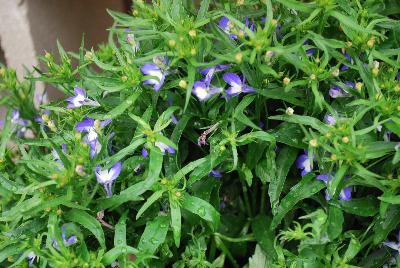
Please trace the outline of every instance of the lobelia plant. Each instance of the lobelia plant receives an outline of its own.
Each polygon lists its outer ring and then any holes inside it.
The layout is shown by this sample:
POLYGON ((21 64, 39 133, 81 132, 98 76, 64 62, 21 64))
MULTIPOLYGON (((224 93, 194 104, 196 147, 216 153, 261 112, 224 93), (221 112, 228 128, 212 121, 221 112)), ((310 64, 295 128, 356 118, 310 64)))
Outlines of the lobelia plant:
POLYGON ((0 263, 2 267, 278 267, 395 267, 399 266, 400 192, 400 117, 399 2, 383 0, 319 0, 313 1, 281 0, 203 1, 163 0, 150 3, 134 1, 131 14, 108 11, 115 21, 109 32, 109 41, 87 51, 83 40, 79 52, 67 52, 58 43, 58 56, 48 53, 40 57, 44 67, 36 67, 19 81, 14 70, 2 67, 0 73, 1 105, 8 107, 8 112, 1 125, 0 154, 0 263), (36 80, 51 85, 65 93, 65 99, 48 102, 46 94, 35 94, 36 80))

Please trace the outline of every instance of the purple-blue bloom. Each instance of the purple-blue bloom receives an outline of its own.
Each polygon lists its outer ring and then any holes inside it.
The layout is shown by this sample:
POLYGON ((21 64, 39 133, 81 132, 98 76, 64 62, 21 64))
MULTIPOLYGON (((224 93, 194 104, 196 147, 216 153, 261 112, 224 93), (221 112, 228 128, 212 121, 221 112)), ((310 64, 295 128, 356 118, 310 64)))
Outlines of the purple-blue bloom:
POLYGON ((298 157, 295 164, 296 164, 296 167, 301 170, 301 176, 305 176, 307 174, 312 171, 312 163, 308 156, 308 152, 306 150, 305 152, 298 156, 298 157))
POLYGON ((35 259, 39 259, 37 255, 34 255, 36 254, 32 251, 28 253, 26 257, 26 258, 28 261, 29 267, 32 267, 33 265, 33 261, 34 263, 35 259))
POLYGON ((217 170, 214 169, 210 171, 208 175, 212 177, 219 178, 223 177, 222 176, 221 172, 217 170))
MULTIPOLYGON (((352 65, 354 62, 354 61, 347 52, 346 54, 345 52, 344 56, 352 65)), ((347 65, 343 64, 340 69, 340 71, 345 71, 349 69, 349 67, 347 65)))
POLYGON ((231 38, 236 40, 237 38, 237 36, 233 34, 231 34, 231 24, 229 19, 225 16, 223 16, 220 20, 218 24, 218 25, 225 33, 229 34, 231 38))
MULTIPOLYGON (((333 98, 335 98, 348 97, 352 95, 350 94, 341 88, 341 87, 335 85, 331 87, 329 91, 329 95, 333 98)), ((355 84, 353 82, 349 81, 345 81, 344 84, 349 87, 354 88, 355 88, 355 84)))
POLYGON ((116 180, 120 173, 122 168, 122 166, 121 162, 118 162, 112 166, 109 171, 106 169, 104 170, 98 165, 95 170, 96 177, 98 182, 99 183, 104 186, 107 194, 107 197, 112 197, 112 185, 115 180, 116 180))
POLYGON ((256 92, 255 89, 249 86, 245 83, 245 77, 243 77, 243 81, 237 74, 233 73, 225 73, 223 77, 224 81, 230 85, 230 86, 225 92, 230 95, 232 96, 236 96, 240 94, 241 93, 251 93, 256 92))
POLYGON ((397 251, 398 254, 400 254, 400 230, 397 235, 397 242, 389 241, 383 242, 383 246, 384 245, 392 249, 397 251))
POLYGON ((108 125, 112 120, 110 117, 109 119, 102 121, 97 121, 92 118, 87 118, 82 121, 78 123, 75 127, 77 131, 85 133, 89 133, 85 136, 84 140, 90 147, 91 148, 90 155, 92 158, 98 153, 101 151, 101 145, 98 139, 98 134, 96 130, 100 128, 101 129, 108 125))
MULTIPOLYGON (((352 194, 352 187, 350 186, 349 187, 345 187, 341 192, 340 191, 339 198, 337 199, 345 201, 351 200, 352 194)), ((315 178, 318 180, 320 180, 324 182, 326 186, 327 183, 332 181, 333 177, 333 176, 326 173, 319 175, 315 178)), ((325 198, 328 202, 331 198, 331 197, 328 191, 329 190, 326 190, 325 194, 325 198)))
POLYGON ((145 86, 146 85, 152 85, 155 91, 159 91, 163 84, 164 84, 166 76, 170 74, 168 70, 169 64, 168 58, 166 57, 156 57, 153 59, 154 63, 148 63, 144 64, 141 68, 141 70, 144 75, 156 77, 158 79, 151 78, 144 81, 145 86))
MULTIPOLYGON (((62 231, 61 233, 63 245, 66 247, 68 247, 72 245, 77 243, 78 241, 77 236, 73 235, 69 236, 71 237, 66 237, 65 230, 65 225, 64 225, 61 227, 62 231)), ((53 240, 53 247, 59 251, 60 249, 60 248, 56 239, 54 237, 53 240)))
POLYGON ((90 106, 100 106, 100 104, 96 101, 87 98, 85 90, 79 87, 75 87, 74 90, 75 95, 67 99, 68 102, 70 102, 67 106, 67 108, 77 108, 85 105, 90 106))
POLYGON ((324 120, 327 125, 332 126, 336 124, 336 120, 334 116, 330 113, 329 113, 324 116, 324 120))
POLYGON ((307 50, 306 49, 306 53, 307 57, 311 57, 316 51, 316 48, 311 48, 307 50))
MULTIPOLYGON (((53 147, 52 150, 53 160, 58 163, 62 165, 63 166, 64 166, 63 162, 61 160, 59 155, 55 149, 53 147)), ((65 154, 66 154, 66 144, 62 144, 61 147, 62 152, 65 154)))
POLYGON ((229 69, 231 66, 231 64, 219 64, 214 66, 205 68, 200 71, 200 72, 202 75, 206 75, 208 74, 212 76, 214 73, 223 71, 224 70, 229 69), (212 71, 211 73, 209 72, 212 71))
MULTIPOLYGON (((155 142, 155 146, 159 148, 162 153, 165 154, 165 152, 168 152, 169 154, 173 154, 175 153, 175 149, 173 147, 169 146, 163 142, 157 141, 155 142)), ((144 145, 141 152, 142 156, 146 158, 150 155, 149 154, 144 143, 144 145)))

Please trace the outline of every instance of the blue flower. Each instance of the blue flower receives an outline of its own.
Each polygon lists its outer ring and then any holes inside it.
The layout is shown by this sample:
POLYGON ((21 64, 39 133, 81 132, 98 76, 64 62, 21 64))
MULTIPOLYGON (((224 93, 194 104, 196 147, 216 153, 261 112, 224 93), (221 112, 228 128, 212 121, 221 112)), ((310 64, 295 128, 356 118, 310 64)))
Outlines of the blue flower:
POLYGON ((397 254, 400 254, 400 230, 397 235, 397 242, 396 242, 389 241, 383 242, 383 246, 384 245, 392 249, 397 251, 397 254))
POLYGON ((123 31, 126 33, 126 38, 127 42, 131 45, 132 49, 132 50, 134 54, 139 51, 140 47, 140 43, 136 40, 132 30, 131 30, 127 28, 123 31))
POLYGON ((33 265, 33 261, 34 263, 35 259, 39 259, 39 257, 32 251, 28 253, 26 257, 26 258, 28 261, 29 267, 32 267, 33 265))
POLYGON ((223 77, 224 81, 230 85, 230 87, 224 92, 232 96, 236 96, 240 94, 241 93, 251 93, 256 92, 255 89, 247 85, 244 77, 243 76, 243 81, 237 74, 233 73, 225 73, 223 77))
MULTIPOLYGON (((347 92, 340 87, 335 85, 331 87, 329 91, 329 95, 333 98, 335 98, 348 97, 352 95, 347 92)), ((345 81, 345 85, 352 88, 355 88, 355 84, 353 82, 349 81, 345 81)))
MULTIPOLYGON (((354 64, 354 60, 352 59, 348 53, 345 53, 344 56, 351 64, 354 64)), ((349 67, 347 65, 343 64, 340 69, 340 71, 345 71, 349 69, 349 67)))
POLYGON ((75 95, 67 99, 68 102, 70 102, 67 106, 67 108, 77 108, 85 105, 90 106, 100 106, 100 104, 96 101, 87 98, 85 90, 79 87, 75 87, 74 90, 75 95))
MULTIPOLYGON (((339 197, 338 199, 341 200, 346 201, 351 200, 352 196, 352 187, 350 186, 351 187, 346 187, 340 192, 339 197)), ((326 173, 319 175, 315 178, 318 180, 319 180, 323 181, 326 185, 329 181, 330 183, 333 179, 333 176, 326 173)), ((325 192, 325 198, 328 202, 331 198, 331 197, 327 189, 325 192)))
MULTIPOLYGON (((66 236, 65 231, 65 225, 64 225, 61 227, 62 231, 61 233, 63 245, 66 247, 68 247, 72 245, 77 243, 78 241, 77 236, 73 235, 72 235, 69 237, 66 236)), ((56 239, 54 237, 53 240, 53 247, 59 251, 60 249, 60 248, 56 239)))
POLYGON ((219 21, 218 25, 225 33, 229 34, 231 38, 236 40, 237 38, 237 36, 233 34, 231 34, 231 29, 233 26, 229 19, 225 16, 223 16, 219 21))
POLYGON ((148 63, 144 64, 141 68, 141 70, 144 75, 151 76, 152 76, 158 79, 151 78, 144 81, 145 86, 146 85, 152 85, 155 91, 159 91, 163 84, 164 84, 166 76, 170 74, 168 70, 169 66, 169 62, 167 57, 156 57, 153 59, 154 63, 148 63))
POLYGON ((336 124, 336 120, 334 116, 330 113, 329 113, 324 116, 324 120, 327 125, 332 126, 336 124))
MULTIPOLYGON (((53 147, 52 150, 53 160, 58 163, 62 165, 60 166, 64 166, 63 162, 61 160, 59 155, 55 149, 53 147)), ((66 154, 66 144, 62 144, 61 147, 62 152, 65 154, 66 154)))
MULTIPOLYGON (((158 141, 156 141, 154 145, 159 148, 162 153, 165 154, 165 152, 168 152, 169 154, 173 154, 175 153, 175 149, 173 147, 169 146, 166 144, 162 142, 158 141)), ((144 143, 144 145, 141 152, 142 156, 146 158, 150 155, 149 154, 144 143)))
POLYGON ((210 171, 208 175, 212 177, 219 178, 223 177, 222 176, 221 172, 217 170, 214 170, 214 169, 210 171))
POLYGON ((312 171, 312 163, 308 156, 308 152, 306 150, 305 152, 298 156, 298 157, 295 163, 297 168, 301 170, 301 176, 305 176, 307 174, 312 171))
POLYGON ((82 121, 78 123, 75 127, 77 131, 85 133, 89 133, 85 136, 84 140, 90 147, 91 148, 90 155, 92 158, 101 151, 101 145, 98 139, 98 132, 97 134, 98 129, 101 129, 108 125, 112 120, 111 118, 103 121, 99 121, 95 120, 92 118, 87 118, 82 121))
POLYGON ((96 177, 98 182, 99 183, 104 186, 106 191, 107 197, 112 197, 112 185, 115 180, 116 180, 120 173, 122 168, 122 166, 121 162, 118 162, 112 166, 110 170, 105 169, 104 171, 99 165, 98 165, 95 170, 96 177))

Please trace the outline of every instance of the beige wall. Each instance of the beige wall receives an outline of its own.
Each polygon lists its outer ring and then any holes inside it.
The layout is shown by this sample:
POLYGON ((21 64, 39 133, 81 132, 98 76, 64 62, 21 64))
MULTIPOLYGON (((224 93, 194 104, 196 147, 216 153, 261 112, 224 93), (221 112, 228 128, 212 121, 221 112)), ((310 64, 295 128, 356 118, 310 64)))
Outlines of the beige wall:
MULTIPOLYGON (((89 48, 107 39, 107 30, 113 22, 106 9, 122 11, 128 11, 130 0, 0 0, 0 46, 8 67, 16 68, 19 77, 23 77, 24 70, 22 66, 30 67, 38 64, 36 56, 47 51, 55 52, 57 50, 56 43, 57 39, 61 42, 64 48, 68 51, 77 51, 81 42, 82 35, 85 34, 85 38, 86 48, 89 48)), ((51 99, 57 98, 62 95, 53 89, 49 88, 48 90, 51 99)), ((39 90, 43 90, 43 85, 38 85, 39 90)), ((0 106, 0 116, 2 115, 0 106)))

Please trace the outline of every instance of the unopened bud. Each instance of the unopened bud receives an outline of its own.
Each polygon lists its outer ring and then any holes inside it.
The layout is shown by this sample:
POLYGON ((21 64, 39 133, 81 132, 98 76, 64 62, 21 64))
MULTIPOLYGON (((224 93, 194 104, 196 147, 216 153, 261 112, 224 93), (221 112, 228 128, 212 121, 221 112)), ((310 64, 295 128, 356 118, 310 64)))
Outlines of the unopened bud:
POLYGON ((375 43, 375 38, 373 37, 369 39, 367 43, 367 46, 371 49, 374 47, 375 43))
POLYGON ((168 42, 168 44, 170 47, 174 47, 176 45, 176 41, 172 39, 171 38, 168 42))
POLYGON ((372 71, 373 76, 377 76, 379 73, 379 69, 377 68, 373 68, 372 71))
POLYGON ((316 80, 316 75, 315 74, 311 74, 310 77, 311 80, 316 80))
POLYGON ((91 51, 87 51, 85 54, 85 59, 89 61, 91 61, 93 58, 93 53, 91 51))
POLYGON ((400 92, 400 84, 397 84, 395 87, 394 91, 398 93, 400 92))
POLYGON ((193 29, 189 31, 189 36, 193 38, 196 37, 197 33, 195 29, 193 29))
POLYGON ((101 128, 101 124, 100 120, 97 120, 97 118, 94 122, 94 128, 96 129, 100 129, 101 128))
POLYGON ((272 25, 275 26, 279 23, 278 22, 276 19, 272 19, 272 25))
POLYGON ((357 82, 355 86, 355 88, 359 91, 361 91, 363 86, 363 83, 359 82, 357 82))
POLYGON ((290 78, 286 77, 283 79, 283 84, 286 85, 288 85, 290 82, 291 81, 290 78))
POLYGON ((346 144, 349 143, 349 138, 347 136, 343 136, 345 137, 342 137, 342 142, 346 144))
POLYGON ((58 216, 62 215, 63 211, 61 209, 57 209, 57 211, 56 212, 58 216))
POLYGON ((353 46, 351 45, 353 45, 351 41, 347 41, 349 42, 346 42, 347 47, 349 47, 349 48, 353 46))
POLYGON ((74 136, 76 140, 80 141, 82 137, 82 134, 80 132, 76 132, 74 136))
POLYGON ((289 115, 293 115, 294 113, 294 109, 290 107, 289 106, 286 110, 286 114, 289 115))
POLYGON ((187 87, 187 82, 184 80, 180 80, 179 83, 179 87, 183 88, 181 89, 186 89, 187 87))
POLYGON ((176 197, 179 197, 177 198, 181 197, 181 192, 178 191, 175 193, 176 197))
POLYGON ((240 6, 244 4, 244 0, 237 0, 237 2, 236 2, 238 6, 240 6))
POLYGON ((190 52, 192 56, 195 56, 197 54, 197 50, 194 48, 192 48, 190 52))
POLYGON ((317 147, 318 146, 318 142, 317 139, 313 139, 309 141, 310 146, 313 147, 317 147))
POLYGON ((272 51, 267 51, 265 55, 266 58, 272 58, 274 56, 274 52, 272 51))
POLYGON ((125 82, 129 79, 128 78, 126 75, 123 75, 121 78, 122 81, 125 82))
POLYGON ((50 59, 51 57, 51 55, 48 51, 47 53, 46 51, 45 56, 46 59, 50 59))
POLYGON ((332 154, 330 158, 331 158, 332 161, 336 161, 337 159, 337 155, 336 154, 332 154))
POLYGON ((237 63, 241 63, 243 58, 243 54, 240 52, 235 55, 235 59, 237 63))
POLYGON ((339 69, 334 69, 332 72, 332 76, 337 77, 341 74, 340 73, 339 69))
POLYGON ((0 76, 4 76, 6 72, 6 69, 2 67, 1 69, 0 67, 0 76))
POLYGON ((75 172, 80 176, 82 177, 86 175, 86 173, 84 171, 84 167, 81 165, 77 165, 75 168, 75 172))

